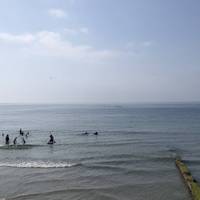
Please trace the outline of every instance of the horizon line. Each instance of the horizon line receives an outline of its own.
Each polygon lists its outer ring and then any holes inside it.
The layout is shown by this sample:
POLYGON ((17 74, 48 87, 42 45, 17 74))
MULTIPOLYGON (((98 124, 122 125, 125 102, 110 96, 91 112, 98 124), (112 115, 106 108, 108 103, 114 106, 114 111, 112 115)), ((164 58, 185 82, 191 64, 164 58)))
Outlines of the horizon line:
POLYGON ((0 102, 0 105, 117 105, 128 104, 126 105, 135 104, 200 104, 200 101, 143 101, 139 102, 10 102, 6 103, 4 102, 0 102))

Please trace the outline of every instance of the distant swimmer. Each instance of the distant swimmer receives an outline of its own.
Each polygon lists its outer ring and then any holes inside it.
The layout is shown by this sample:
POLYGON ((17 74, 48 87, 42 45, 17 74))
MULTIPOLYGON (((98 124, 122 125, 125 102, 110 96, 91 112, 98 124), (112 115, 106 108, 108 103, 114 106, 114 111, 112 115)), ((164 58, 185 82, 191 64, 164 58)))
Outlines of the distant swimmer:
POLYGON ((56 143, 52 134, 49 136, 50 138, 47 144, 52 144, 56 143))
POLYGON ((5 144, 9 145, 10 141, 9 136, 7 133, 5 140, 5 144))
POLYGON ((16 145, 17 143, 17 137, 15 137, 13 141, 13 144, 16 145))
POLYGON ((95 132, 94 135, 98 135, 98 132, 95 132))
POLYGON ((86 131, 87 132, 83 133, 83 135, 87 135, 90 134, 86 131))

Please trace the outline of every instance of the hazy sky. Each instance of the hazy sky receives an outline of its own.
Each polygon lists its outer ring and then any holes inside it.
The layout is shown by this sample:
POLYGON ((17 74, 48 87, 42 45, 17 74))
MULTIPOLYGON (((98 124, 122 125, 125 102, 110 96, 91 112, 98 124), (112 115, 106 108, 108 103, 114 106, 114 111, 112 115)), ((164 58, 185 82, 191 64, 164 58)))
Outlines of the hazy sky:
POLYGON ((5 103, 88 103, 154 102, 185 101, 200 101, 200 0, 186 0, 0 0, 0 102, 5 103))

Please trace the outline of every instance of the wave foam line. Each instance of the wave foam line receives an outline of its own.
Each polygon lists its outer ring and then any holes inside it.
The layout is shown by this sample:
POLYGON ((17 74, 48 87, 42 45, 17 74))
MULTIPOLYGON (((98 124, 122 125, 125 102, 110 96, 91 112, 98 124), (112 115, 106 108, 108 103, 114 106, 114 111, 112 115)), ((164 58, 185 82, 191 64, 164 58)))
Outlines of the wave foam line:
POLYGON ((19 162, 4 162, 0 163, 0 167, 7 167, 24 168, 66 168, 75 166, 79 165, 74 163, 58 162, 51 162, 47 161, 49 162, 41 161, 23 161, 19 162))

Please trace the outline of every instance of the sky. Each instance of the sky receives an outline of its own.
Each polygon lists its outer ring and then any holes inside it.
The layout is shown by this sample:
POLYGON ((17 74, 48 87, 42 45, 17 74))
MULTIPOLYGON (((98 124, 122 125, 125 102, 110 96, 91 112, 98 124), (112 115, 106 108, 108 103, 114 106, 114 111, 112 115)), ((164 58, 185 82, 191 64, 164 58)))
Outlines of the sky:
POLYGON ((200 0, 185 0, 74 0, 0 0, 0 103, 116 103, 171 102, 200 102, 200 95, 199 91, 200 85, 200 0))

